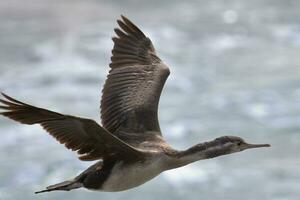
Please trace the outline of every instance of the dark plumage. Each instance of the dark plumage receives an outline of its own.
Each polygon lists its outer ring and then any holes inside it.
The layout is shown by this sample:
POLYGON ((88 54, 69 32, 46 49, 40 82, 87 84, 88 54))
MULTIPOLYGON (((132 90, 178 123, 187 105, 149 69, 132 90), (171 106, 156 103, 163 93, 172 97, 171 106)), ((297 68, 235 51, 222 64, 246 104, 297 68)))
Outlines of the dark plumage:
POLYGON ((255 145, 248 144, 240 138, 232 136, 226 136, 207 142, 196 145, 184 151, 178 151, 169 146, 164 140, 161 133, 157 116, 158 105, 161 92, 166 80, 170 73, 168 68, 157 56, 152 42, 139 28, 122 15, 122 20, 118 20, 119 28, 114 29, 117 37, 113 37, 114 44, 111 60, 109 73, 103 89, 101 104, 101 111, 102 127, 93 120, 66 115, 29 105, 2 93, 3 97, 0 101, 1 115, 24 124, 39 124, 50 134, 69 149, 78 152, 80 160, 87 161, 98 160, 98 162, 70 181, 66 181, 50 186, 38 193, 59 190, 70 190, 82 187, 90 189, 108 191, 119 191, 129 189, 144 183, 166 170, 186 165, 197 160, 206 159, 241 151, 250 148, 267 147, 267 144, 255 145))

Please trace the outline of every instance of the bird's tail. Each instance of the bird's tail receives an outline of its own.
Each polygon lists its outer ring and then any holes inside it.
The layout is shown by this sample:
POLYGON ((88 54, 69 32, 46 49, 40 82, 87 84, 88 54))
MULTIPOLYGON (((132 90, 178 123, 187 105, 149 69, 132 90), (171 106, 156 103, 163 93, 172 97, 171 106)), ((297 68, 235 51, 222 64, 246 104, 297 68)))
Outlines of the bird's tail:
POLYGON ((82 183, 77 181, 78 180, 73 180, 69 181, 66 181, 56 184, 48 186, 45 190, 43 190, 35 192, 35 194, 46 192, 48 192, 60 190, 67 191, 79 188, 83 186, 83 184, 82 183))

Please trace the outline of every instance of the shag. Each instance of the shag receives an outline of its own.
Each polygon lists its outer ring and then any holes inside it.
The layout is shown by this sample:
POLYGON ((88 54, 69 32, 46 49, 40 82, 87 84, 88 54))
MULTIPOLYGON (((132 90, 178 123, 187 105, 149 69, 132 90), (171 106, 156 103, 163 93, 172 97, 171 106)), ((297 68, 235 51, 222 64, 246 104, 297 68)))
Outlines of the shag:
POLYGON ((201 143, 182 151, 173 148, 163 139, 158 120, 158 106, 160 95, 166 80, 170 73, 168 66, 158 57, 151 41, 138 27, 125 17, 121 15, 121 19, 117 21, 119 28, 114 29, 116 36, 112 38, 114 45, 111 60, 109 73, 102 92, 101 109, 102 127, 93 120, 62 114, 30 105, 17 100, 3 93, 3 97, 0 101, 1 115, 24 124, 40 124, 46 131, 67 148, 77 152, 81 161, 98 161, 73 179, 49 186, 44 190, 35 193, 39 193, 61 190, 67 191, 83 187, 88 189, 113 192, 127 190, 140 185, 150 180, 164 171, 184 166, 199 160, 208 159, 223 155, 230 154, 252 148, 269 147, 269 144, 249 144, 239 137, 231 136, 223 136, 208 142, 201 143))

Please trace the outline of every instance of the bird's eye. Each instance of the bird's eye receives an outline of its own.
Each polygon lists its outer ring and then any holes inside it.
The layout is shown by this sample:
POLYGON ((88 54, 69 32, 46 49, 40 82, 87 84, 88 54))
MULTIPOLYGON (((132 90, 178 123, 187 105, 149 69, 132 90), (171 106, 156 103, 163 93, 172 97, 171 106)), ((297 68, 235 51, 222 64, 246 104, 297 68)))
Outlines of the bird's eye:
POLYGON ((237 145, 240 146, 243 144, 240 142, 239 141, 237 145))

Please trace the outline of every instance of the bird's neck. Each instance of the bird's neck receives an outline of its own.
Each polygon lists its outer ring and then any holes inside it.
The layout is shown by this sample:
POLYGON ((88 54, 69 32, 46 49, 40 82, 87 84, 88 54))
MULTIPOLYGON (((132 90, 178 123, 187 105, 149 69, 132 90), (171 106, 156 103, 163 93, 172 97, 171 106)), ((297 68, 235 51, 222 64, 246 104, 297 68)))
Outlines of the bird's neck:
POLYGON ((199 160, 208 159, 231 153, 229 148, 225 146, 225 147, 220 146, 220 144, 217 140, 213 140, 213 141, 203 143, 195 145, 188 149, 183 151, 177 151, 170 155, 171 158, 169 164, 169 169, 177 168, 194 162, 199 160))

